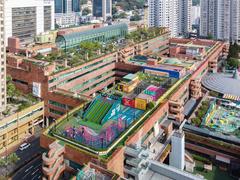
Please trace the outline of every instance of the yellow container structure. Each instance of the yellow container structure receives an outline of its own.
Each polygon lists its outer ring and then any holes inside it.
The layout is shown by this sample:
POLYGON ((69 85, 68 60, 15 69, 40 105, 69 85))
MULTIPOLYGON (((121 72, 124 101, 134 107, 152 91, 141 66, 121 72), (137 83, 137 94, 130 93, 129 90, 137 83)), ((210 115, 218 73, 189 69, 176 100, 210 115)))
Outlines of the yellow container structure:
POLYGON ((146 110, 147 104, 147 100, 139 98, 136 98, 135 101, 135 108, 137 109, 146 110))

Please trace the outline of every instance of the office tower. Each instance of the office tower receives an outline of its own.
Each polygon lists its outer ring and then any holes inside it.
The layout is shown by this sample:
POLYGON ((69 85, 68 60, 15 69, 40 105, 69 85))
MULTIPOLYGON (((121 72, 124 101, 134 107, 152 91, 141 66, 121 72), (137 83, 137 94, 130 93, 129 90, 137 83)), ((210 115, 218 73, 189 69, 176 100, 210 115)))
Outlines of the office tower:
POLYGON ((72 11, 75 12, 80 12, 80 0, 72 0, 72 11))
POLYGON ((33 42, 36 35, 46 31, 54 29, 54 1, 52 0, 47 1, 45 0, 6 0, 5 3, 5 21, 6 19, 5 28, 6 35, 5 39, 7 43, 7 37, 16 37, 20 39, 21 44, 27 44, 33 42))
POLYGON ((172 147, 170 155, 170 165, 177 168, 181 170, 183 170, 185 165, 185 136, 183 131, 181 130, 175 132, 174 133, 171 138, 171 143, 172 147))
POLYGON ((62 13, 66 14, 64 13, 80 12, 80 0, 55 0, 55 13, 62 13))
POLYGON ((0 3, 0 38, 1 36, 0 41, 1 41, 0 44, 0 114, 5 110, 6 106, 6 63, 5 46, 4 37, 5 33, 4 32, 5 28, 4 23, 5 25, 4 16, 4 0, 1 0, 0 3))
POLYGON ((152 27, 169 27, 172 36, 184 35, 188 33, 191 29, 191 11, 192 1, 190 0, 150 0, 148 1, 149 11, 149 26, 152 27))
POLYGON ((112 0, 93 0, 93 16, 97 17, 99 17, 97 18, 102 17, 105 22, 107 19, 107 17, 111 17, 112 15, 112 0))
POLYGON ((200 35, 204 37, 212 37, 216 39, 227 41, 236 42, 240 40, 240 1, 238 0, 201 0, 200 7, 201 5, 201 16, 200 31, 200 35))

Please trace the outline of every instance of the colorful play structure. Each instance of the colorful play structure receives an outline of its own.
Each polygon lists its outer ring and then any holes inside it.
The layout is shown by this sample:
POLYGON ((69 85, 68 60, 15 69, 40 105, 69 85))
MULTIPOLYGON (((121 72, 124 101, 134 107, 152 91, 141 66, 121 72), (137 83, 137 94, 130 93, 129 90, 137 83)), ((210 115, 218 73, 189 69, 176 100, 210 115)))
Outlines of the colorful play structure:
POLYGON ((123 78, 123 81, 116 86, 116 91, 123 93, 123 96, 116 95, 115 93, 103 93, 99 95, 85 108, 81 110, 81 112, 76 113, 69 117, 67 123, 61 130, 61 135, 68 138, 73 139, 77 142, 91 147, 97 149, 103 149, 108 147, 115 139, 119 137, 121 133, 127 129, 133 122, 141 117, 146 111, 149 106, 149 103, 155 103, 165 91, 165 89, 161 87, 153 86, 155 85, 144 84, 144 86, 140 86, 140 81, 137 75, 133 74, 129 74, 123 78))
POLYGON ((237 132, 235 131, 240 131, 240 104, 234 103, 230 101, 227 101, 217 100, 216 99, 211 101, 209 108, 202 122, 202 126, 207 128, 218 132, 227 133, 231 134, 237 132))
POLYGON ((132 122, 141 117, 144 111, 137 109, 125 106, 122 103, 122 98, 115 96, 103 94, 96 97, 88 107, 85 112, 81 115, 77 115, 73 116, 71 120, 73 121, 75 125, 69 125, 65 127, 62 133, 65 137, 73 139, 78 142, 85 145, 92 147, 96 149, 100 149, 107 148, 124 130, 130 126, 132 122), (79 123, 76 125, 77 120, 79 123))

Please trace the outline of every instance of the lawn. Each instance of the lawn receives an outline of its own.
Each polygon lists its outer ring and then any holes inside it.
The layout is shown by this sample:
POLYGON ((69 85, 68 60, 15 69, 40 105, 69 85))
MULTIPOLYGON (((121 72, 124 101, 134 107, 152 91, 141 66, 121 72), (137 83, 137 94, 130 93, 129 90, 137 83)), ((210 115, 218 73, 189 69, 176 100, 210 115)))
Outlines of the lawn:
POLYGON ((207 171, 207 172, 203 170, 204 163, 203 165, 203 163, 199 161, 194 161, 196 162, 196 166, 194 170, 194 174, 199 174, 203 176, 208 180, 231 180, 234 178, 231 178, 227 172, 223 171, 222 171, 217 167, 213 165, 213 170, 211 171, 207 171))

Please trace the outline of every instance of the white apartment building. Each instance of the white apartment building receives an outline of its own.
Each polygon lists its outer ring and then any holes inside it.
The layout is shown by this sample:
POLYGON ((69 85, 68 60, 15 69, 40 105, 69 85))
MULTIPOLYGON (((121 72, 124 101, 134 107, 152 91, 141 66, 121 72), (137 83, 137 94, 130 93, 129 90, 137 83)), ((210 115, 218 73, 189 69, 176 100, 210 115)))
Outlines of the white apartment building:
POLYGON ((179 35, 183 35, 190 31, 191 31, 191 11, 192 1, 190 0, 150 0, 148 1, 149 11, 149 27, 168 27, 171 31, 171 35, 174 37, 179 35))
POLYGON ((181 170, 184 170, 185 164, 185 135, 183 131, 181 130, 175 132, 174 133, 171 138, 171 142, 172 146, 170 156, 170 166, 172 166, 181 170))
POLYGON ((240 1, 238 0, 201 0, 201 16, 200 31, 200 35, 206 37, 211 35, 213 38, 221 40, 235 42, 239 42, 240 38, 240 1))
POLYGON ((192 11, 191 18, 192 16, 191 20, 192 18, 191 22, 192 20, 192 25, 200 25, 200 5, 196 5, 198 6, 192 6, 192 11))
POLYGON ((0 116, 2 111, 3 112, 5 110, 6 106, 6 55, 5 50, 4 33, 5 29, 4 22, 5 24, 4 17, 4 4, 5 0, 0 0, 0 116))
POLYGON ((73 26, 75 26, 79 25, 80 21, 80 17, 81 18, 79 13, 71 12, 73 13, 55 13, 55 22, 59 27, 60 28, 65 28, 73 26))
POLYGON ((5 15, 6 21, 5 25, 6 31, 5 41, 7 42, 8 37, 17 37, 19 38, 21 43, 23 44, 27 44, 33 42, 35 36, 46 31, 54 29, 54 0, 5 0, 5 15))
POLYGON ((191 12, 192 14, 192 0, 179 0, 179 17, 178 17, 179 19, 178 32, 180 35, 184 35, 191 31, 192 29, 191 12))

